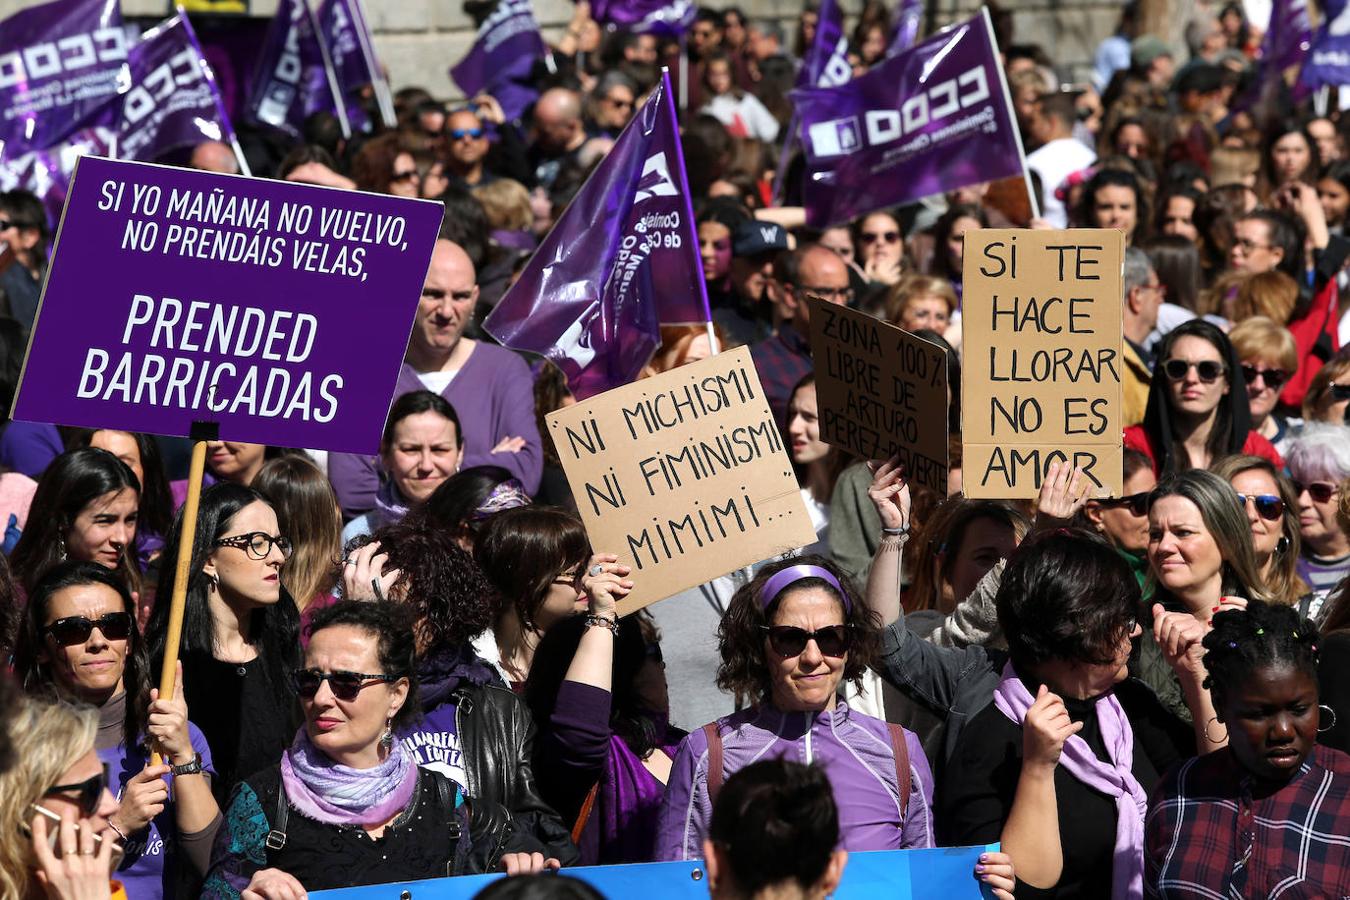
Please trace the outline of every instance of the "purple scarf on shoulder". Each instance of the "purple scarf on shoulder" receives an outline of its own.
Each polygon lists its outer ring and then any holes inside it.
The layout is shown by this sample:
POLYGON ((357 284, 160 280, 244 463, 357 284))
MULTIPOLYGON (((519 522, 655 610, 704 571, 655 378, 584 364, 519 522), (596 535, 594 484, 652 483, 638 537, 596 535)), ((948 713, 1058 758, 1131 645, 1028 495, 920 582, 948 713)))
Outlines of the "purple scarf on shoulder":
POLYGON ((418 771, 415 759, 405 751, 401 742, 395 739, 384 762, 370 769, 356 769, 338 764, 312 744, 303 725, 281 760, 282 781, 289 803, 305 817, 326 824, 341 826, 379 825, 389 821, 408 806, 418 782, 418 771))
MULTIPOLYGON (((1117 814, 1111 900, 1136 900, 1143 897, 1143 871, 1144 821, 1148 802, 1146 793, 1132 773, 1133 735, 1128 719, 1114 693, 1108 693, 1095 701, 1095 711, 1110 764, 1100 761, 1085 740, 1077 735, 1068 737, 1061 754, 1060 764, 1076 779, 1086 786, 1115 799, 1117 814)), ((995 692, 995 705, 1009 720, 1021 725, 1034 699, 1009 662, 1005 665, 1000 682, 995 692)))

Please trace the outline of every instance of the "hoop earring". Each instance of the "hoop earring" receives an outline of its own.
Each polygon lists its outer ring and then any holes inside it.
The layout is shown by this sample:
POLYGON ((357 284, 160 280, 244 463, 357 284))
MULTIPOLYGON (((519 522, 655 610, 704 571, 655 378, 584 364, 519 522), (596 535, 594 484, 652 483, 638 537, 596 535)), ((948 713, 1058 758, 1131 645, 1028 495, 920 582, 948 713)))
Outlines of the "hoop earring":
POLYGON ((1319 704, 1319 710, 1325 710, 1331 714, 1331 723, 1324 727, 1320 727, 1316 730, 1320 733, 1328 731, 1336 726, 1337 717, 1334 709, 1325 704, 1319 704))
POLYGON ((1226 727, 1224 736, 1220 739, 1214 739, 1209 733, 1210 724, 1217 722, 1217 717, 1211 717, 1205 725, 1204 732, 1205 738, 1213 743, 1220 743, 1228 739, 1228 731, 1226 727))

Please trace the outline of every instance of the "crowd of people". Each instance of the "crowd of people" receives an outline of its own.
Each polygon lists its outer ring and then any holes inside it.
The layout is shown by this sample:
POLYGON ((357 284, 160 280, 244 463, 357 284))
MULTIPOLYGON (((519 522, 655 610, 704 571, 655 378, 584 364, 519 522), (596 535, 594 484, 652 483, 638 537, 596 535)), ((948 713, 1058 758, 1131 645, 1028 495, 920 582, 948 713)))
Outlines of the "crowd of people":
MULTIPOLYGON (((734 8, 700 8, 687 36, 689 76, 680 125, 712 326, 668 326, 642 378, 748 345, 817 539, 620 618, 617 607, 642 576, 588 537, 543 416, 575 401, 557 367, 496 345, 480 326, 680 49, 666 38, 601 28, 584 2, 532 78, 539 98, 515 121, 487 94, 448 106, 417 86, 397 90, 398 127, 344 139, 331 115, 312 115, 300 145, 244 129, 243 146, 254 175, 441 201, 445 212, 376 457, 212 440, 196 519, 184 521, 188 445, 179 439, 15 421, 0 431, 0 645, 12 677, 0 678, 0 900, 193 897, 292 900, 329 888, 503 871, 481 897, 598 897, 567 870, 601 864, 701 859, 713 898, 824 898, 841 884, 852 851, 988 845, 967 886, 1001 898, 1350 897, 1350 267, 1350 115, 1317 112, 1256 64, 1260 30, 1237 4, 1195 3, 1182 51, 1147 33, 1135 2, 1098 48, 1091 84, 1073 84, 1047 48, 990 5, 1039 215, 1033 218, 1022 181, 976 185, 821 230, 806 228, 789 93, 820 20, 807 4, 793 33, 734 8), (1121 497, 1095 497, 1083 472, 1051 462, 1034 500, 965 498, 960 429, 963 235, 975 228, 1114 228, 1124 232, 1121 497), (863 309, 946 350, 950 396, 947 490, 912 485, 898 460, 859 460, 822 441, 807 298, 863 309), (178 641, 168 604, 176 586, 187 595, 178 641), (173 694, 154 688, 169 655, 173 694)), ((11 399, 55 232, 35 195, 0 193, 0 396, 11 399)), ((850 26, 849 61, 857 75, 884 61, 893 12, 870 0, 850 26)), ((192 165, 232 171, 234 154, 209 142, 192 152, 192 165)))

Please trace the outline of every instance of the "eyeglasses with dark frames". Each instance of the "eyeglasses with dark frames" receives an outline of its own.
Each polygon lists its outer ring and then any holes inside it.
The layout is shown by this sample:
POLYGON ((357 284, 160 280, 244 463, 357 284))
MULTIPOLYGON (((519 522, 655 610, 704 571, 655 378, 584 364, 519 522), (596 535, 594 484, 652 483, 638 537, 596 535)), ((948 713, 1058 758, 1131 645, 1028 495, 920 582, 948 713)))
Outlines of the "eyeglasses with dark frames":
POLYGON ((1274 368, 1260 369, 1248 364, 1244 364, 1240 366, 1245 383, 1249 385, 1254 383, 1257 378, 1261 378, 1265 386, 1273 390, 1279 390, 1289 377, 1288 373, 1281 369, 1274 368))
POLYGON ((269 556, 274 545, 279 549, 282 554, 283 558, 289 558, 293 549, 292 541, 286 536, 274 536, 261 531, 217 539, 215 546, 225 546, 243 550, 252 558, 262 560, 269 556))

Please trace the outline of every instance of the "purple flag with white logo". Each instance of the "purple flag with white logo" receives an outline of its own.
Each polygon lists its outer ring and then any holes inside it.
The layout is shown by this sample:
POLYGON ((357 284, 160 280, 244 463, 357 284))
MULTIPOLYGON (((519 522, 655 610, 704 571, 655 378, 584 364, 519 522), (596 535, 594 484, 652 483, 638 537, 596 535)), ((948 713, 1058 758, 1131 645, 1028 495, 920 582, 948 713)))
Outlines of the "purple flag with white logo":
POLYGON ((1300 83, 1309 89, 1350 84, 1350 3, 1345 0, 1323 0, 1323 20, 1311 43, 1310 49, 1300 73, 1300 83))
POLYGON ((507 120, 519 117, 538 96, 538 92, 531 83, 530 74, 535 60, 543 56, 547 50, 528 0, 500 0, 493 11, 479 26, 474 43, 467 54, 449 70, 451 77, 464 93, 471 97, 481 92, 491 94, 499 103, 507 120))
POLYGON ((484 323, 484 329, 506 346, 547 356, 563 370, 574 395, 580 400, 634 380, 660 342, 660 324, 703 323, 710 319, 671 88, 667 73, 556 223, 519 278, 484 323))
POLYGON ((977 16, 927 40, 840 87, 799 89, 792 94, 801 118, 801 135, 808 163, 803 195, 809 224, 815 228, 844 222, 876 209, 906 203, 963 186, 1022 174, 1024 165, 1020 137, 1015 126, 987 9, 977 16))
POLYGON ((248 106, 248 114, 257 123, 278 128, 297 140, 301 137, 303 122, 311 114, 322 111, 338 113, 337 107, 324 62, 325 53, 306 0, 281 0, 268 31, 248 106))
POLYGON ((922 0, 901 0, 892 36, 886 52, 887 59, 911 48, 918 38, 923 12, 922 0))
POLYGON ((0 140, 8 144, 10 154, 50 148, 86 124, 114 125, 115 109, 108 104, 119 92, 119 79, 128 55, 118 0, 54 0, 23 10, 0 22, 0 140))
POLYGON ((317 13, 319 27, 331 55, 335 77, 344 99, 348 118, 353 129, 364 131, 371 125, 359 95, 367 85, 373 85, 376 79, 371 60, 367 56, 363 33, 364 21, 352 0, 324 0, 317 13))
POLYGON ((697 8, 693 0, 594 0, 591 5, 591 16, 599 23, 617 30, 639 33, 650 33, 667 37, 679 37, 691 27, 696 16, 697 8))
POLYGON ((834 87, 848 82, 852 77, 852 67, 848 60, 848 39, 844 32, 842 12, 836 0, 823 0, 819 9, 818 22, 813 42, 799 71, 797 83, 797 88, 824 87, 834 87))
MULTIPOLYGON (((1307 0, 1273 0, 1268 26, 1262 40, 1256 70, 1248 88, 1229 105, 1233 112, 1244 111, 1259 103, 1272 104, 1279 102, 1285 86, 1284 73, 1291 67, 1301 66, 1308 55, 1313 39, 1307 0)), ((1301 102, 1310 90, 1301 80, 1293 84, 1290 99, 1294 102, 1301 102)))
POLYGON ((170 150, 207 141, 233 142, 234 132, 217 91, 213 72, 204 57, 186 14, 180 12, 144 34, 140 42, 131 49, 128 62, 131 88, 123 97, 117 152, 119 159, 153 160, 170 150))

